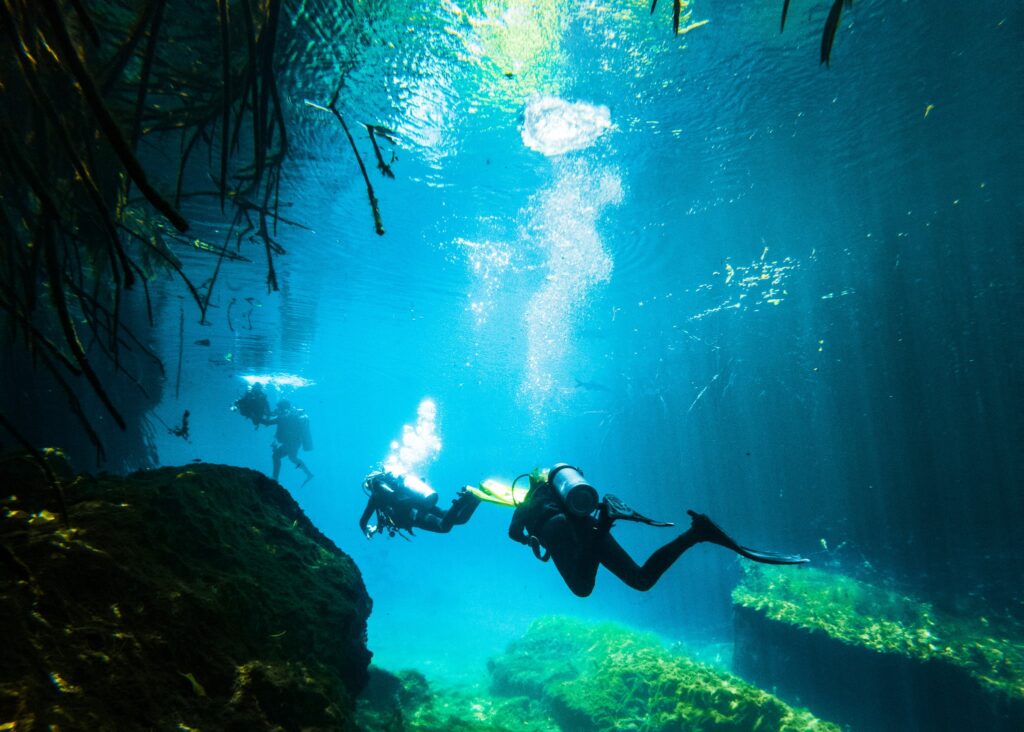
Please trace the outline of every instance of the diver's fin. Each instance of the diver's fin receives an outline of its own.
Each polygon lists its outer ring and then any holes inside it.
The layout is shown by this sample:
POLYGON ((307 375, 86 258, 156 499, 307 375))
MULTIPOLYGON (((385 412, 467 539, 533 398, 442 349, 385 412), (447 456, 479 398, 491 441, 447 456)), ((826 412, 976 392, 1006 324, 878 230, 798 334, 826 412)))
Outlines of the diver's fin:
POLYGON ((800 556, 753 549, 740 545, 705 515, 689 510, 688 513, 692 519, 691 530, 696 531, 698 540, 713 543, 725 547, 750 560, 761 563, 777 565, 807 564, 810 560, 800 556))
POLYGON ((772 552, 751 549, 740 545, 736 551, 742 556, 753 561, 766 564, 779 565, 792 565, 809 563, 810 560, 798 555, 790 555, 772 552))
POLYGON ((654 520, 641 514, 626 504, 618 497, 607 493, 603 498, 604 510, 611 521, 618 520, 624 520, 638 522, 657 527, 669 527, 674 525, 673 523, 654 520))
POLYGON ((481 500, 505 506, 514 507, 522 503, 526 497, 528 489, 520 487, 514 488, 510 485, 494 479, 488 479, 481 482, 478 486, 467 485, 463 488, 481 500))

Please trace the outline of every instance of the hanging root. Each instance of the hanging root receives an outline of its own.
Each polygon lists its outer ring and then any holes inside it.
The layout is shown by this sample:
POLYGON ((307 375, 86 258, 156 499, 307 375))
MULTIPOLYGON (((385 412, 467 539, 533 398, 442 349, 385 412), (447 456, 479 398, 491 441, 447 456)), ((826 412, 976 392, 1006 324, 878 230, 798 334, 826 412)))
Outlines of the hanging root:
POLYGON ((325 107, 306 100, 306 105, 325 111, 331 112, 340 123, 355 156, 367 190, 367 194, 373 217, 375 231, 379 236, 385 233, 377 200, 364 163, 347 124, 337 107, 337 100, 340 94, 342 84, 339 83, 330 103, 325 107))
POLYGON ((69 515, 61 481, 49 464, 44 455, 31 444, 1 412, 0 415, 0 424, 9 432, 28 454, 34 463, 41 471, 48 485, 54 490, 63 524, 66 529, 71 529, 69 515))
POLYGON ((186 231, 189 225, 183 216, 152 187, 141 165, 132 152, 119 127, 103 100, 93 78, 79 57, 64 21, 57 0, 38 0, 50 24, 61 60, 75 80, 82 94, 113 150, 128 174, 145 198, 180 231, 186 231))

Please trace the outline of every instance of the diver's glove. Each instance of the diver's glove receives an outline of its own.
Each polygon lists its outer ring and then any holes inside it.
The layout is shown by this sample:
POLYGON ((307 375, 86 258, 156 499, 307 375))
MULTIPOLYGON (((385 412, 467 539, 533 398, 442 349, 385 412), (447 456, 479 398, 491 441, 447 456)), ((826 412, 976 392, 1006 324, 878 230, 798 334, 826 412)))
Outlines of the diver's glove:
POLYGON ((543 562, 547 562, 550 558, 550 552, 545 550, 543 553, 540 541, 536 536, 530 536, 527 542, 526 542, 532 550, 535 557, 543 562))
POLYGON ((364 535, 367 539, 372 539, 375 534, 377 533, 378 529, 375 524, 370 524, 365 527, 363 531, 364 535))

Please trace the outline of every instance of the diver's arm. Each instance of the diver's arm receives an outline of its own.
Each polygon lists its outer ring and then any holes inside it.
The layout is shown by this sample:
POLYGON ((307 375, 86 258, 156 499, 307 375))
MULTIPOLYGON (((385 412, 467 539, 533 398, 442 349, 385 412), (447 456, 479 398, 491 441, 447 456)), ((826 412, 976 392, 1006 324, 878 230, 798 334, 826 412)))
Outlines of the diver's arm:
POLYGON ((512 540, 522 544, 527 544, 529 539, 525 531, 525 516, 526 518, 525 503, 515 509, 509 528, 508 535, 512 540))
POLYGON ((367 538, 371 538, 373 534, 372 531, 368 533, 367 528, 368 521, 373 514, 376 508, 376 503, 374 497, 371 497, 368 501, 364 511, 359 520, 359 526, 362 532, 367 538))

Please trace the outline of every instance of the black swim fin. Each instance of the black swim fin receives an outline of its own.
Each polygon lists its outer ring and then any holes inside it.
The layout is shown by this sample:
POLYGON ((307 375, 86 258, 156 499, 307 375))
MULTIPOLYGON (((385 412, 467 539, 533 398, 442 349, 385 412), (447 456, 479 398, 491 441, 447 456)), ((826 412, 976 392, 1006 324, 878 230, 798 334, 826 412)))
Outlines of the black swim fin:
POLYGON ((740 545, 705 515, 689 510, 688 513, 692 519, 691 530, 696 531, 698 540, 712 543, 725 547, 750 560, 761 563, 776 565, 792 565, 809 563, 809 559, 800 556, 753 549, 740 545))

